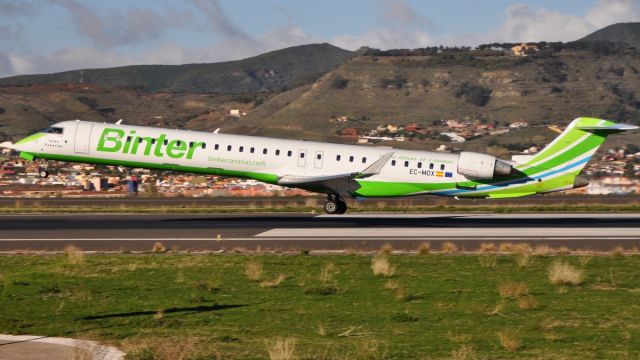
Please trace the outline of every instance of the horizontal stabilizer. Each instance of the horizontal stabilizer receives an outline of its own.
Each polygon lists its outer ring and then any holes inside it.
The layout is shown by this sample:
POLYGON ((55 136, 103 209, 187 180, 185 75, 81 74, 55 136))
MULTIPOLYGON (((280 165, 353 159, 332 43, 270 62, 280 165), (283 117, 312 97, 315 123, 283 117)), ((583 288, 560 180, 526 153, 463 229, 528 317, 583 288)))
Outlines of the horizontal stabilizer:
POLYGON ((640 128, 637 126, 625 124, 614 124, 612 125, 602 125, 580 126, 575 127, 580 130, 593 131, 615 131, 613 132, 622 131, 635 130, 640 128))

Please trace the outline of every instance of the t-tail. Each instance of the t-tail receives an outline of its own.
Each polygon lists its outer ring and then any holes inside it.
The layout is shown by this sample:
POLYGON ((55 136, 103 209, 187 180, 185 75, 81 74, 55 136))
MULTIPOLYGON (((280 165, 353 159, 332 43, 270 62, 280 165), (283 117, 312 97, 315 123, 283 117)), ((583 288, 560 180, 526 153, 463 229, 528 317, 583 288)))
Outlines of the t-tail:
POLYGON ((608 135, 623 131, 639 129, 635 126, 615 123, 611 121, 594 118, 581 117, 572 121, 563 132, 540 152, 515 167, 519 171, 537 182, 536 193, 543 193, 570 189, 588 185, 588 179, 580 174, 585 166, 605 140, 608 135))

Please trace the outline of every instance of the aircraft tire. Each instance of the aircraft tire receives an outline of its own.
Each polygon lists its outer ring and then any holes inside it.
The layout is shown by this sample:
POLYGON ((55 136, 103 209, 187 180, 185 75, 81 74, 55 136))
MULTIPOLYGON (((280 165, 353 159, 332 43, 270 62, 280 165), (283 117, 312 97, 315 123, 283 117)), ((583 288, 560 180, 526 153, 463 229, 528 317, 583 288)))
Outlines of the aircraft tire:
POLYGON ((39 176, 42 178, 46 178, 50 175, 49 174, 47 170, 40 170, 39 172, 39 176))
POLYGON ((324 204, 323 208, 326 214, 335 214, 339 213, 339 206, 337 201, 329 200, 327 200, 324 204))
POLYGON ((337 203, 338 207, 337 214, 342 214, 346 213, 347 209, 348 209, 347 205, 344 201, 338 200, 337 203))

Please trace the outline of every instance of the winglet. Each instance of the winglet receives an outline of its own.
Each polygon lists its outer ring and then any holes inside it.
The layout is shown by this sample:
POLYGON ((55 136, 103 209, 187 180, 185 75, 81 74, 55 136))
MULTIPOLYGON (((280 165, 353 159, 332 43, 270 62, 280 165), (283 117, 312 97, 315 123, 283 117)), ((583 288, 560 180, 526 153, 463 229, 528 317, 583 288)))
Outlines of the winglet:
POLYGON ((382 169, 395 153, 391 152, 384 155, 379 159, 356 176, 359 178, 367 177, 379 174, 382 169))
POLYGON ((605 125, 583 126, 577 126, 578 129, 583 130, 593 130, 608 131, 617 132, 622 131, 635 130, 639 128, 640 127, 632 125, 624 124, 614 124, 612 125, 605 125))

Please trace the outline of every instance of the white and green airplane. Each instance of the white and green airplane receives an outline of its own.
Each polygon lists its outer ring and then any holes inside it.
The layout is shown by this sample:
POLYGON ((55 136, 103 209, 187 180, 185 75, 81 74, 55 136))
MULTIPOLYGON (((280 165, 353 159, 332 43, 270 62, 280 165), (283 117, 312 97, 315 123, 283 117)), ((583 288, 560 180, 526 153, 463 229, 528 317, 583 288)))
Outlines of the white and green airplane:
POLYGON ((43 161, 42 178, 47 176, 47 160, 111 165, 126 167, 157 169, 255 179, 263 182, 328 194, 324 209, 328 214, 342 214, 348 209, 344 199, 422 195, 454 196, 461 198, 508 198, 553 192, 586 186, 589 181, 579 174, 609 134, 639 128, 606 120, 582 117, 574 120, 556 139, 535 155, 516 158, 512 161, 502 160, 488 154, 472 152, 450 153, 407 150, 292 140, 136 126, 90 122, 77 120, 60 122, 13 144, 5 142, 0 146, 16 150, 25 159, 43 161))

